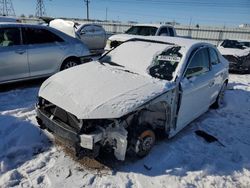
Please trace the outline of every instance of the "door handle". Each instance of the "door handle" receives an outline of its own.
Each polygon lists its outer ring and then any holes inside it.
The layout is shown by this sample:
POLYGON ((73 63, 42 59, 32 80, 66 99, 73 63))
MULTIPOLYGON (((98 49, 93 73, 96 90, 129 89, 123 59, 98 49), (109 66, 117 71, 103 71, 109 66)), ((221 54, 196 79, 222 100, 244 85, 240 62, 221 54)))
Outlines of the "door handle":
POLYGON ((21 55, 25 53, 25 50, 22 50, 20 49, 15 51, 16 53, 21 55))

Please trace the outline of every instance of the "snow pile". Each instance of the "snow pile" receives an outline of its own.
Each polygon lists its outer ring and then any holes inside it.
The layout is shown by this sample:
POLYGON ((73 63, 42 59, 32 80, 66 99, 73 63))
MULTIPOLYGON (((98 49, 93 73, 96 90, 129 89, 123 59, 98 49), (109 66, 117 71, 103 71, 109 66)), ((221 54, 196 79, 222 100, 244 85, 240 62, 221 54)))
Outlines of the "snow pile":
POLYGON ((226 101, 224 107, 218 110, 211 110, 203 115, 191 124, 172 139, 159 141, 148 156, 139 160, 128 158, 124 163, 120 163, 112 170, 99 171, 95 170, 89 170, 85 167, 74 161, 63 152, 61 148, 51 145, 47 151, 32 149, 41 146, 48 147, 48 143, 48 139, 46 135, 40 135, 35 120, 34 103, 38 88, 13 91, 4 93, 0 93, 0 101, 2 105, 0 111, 0 162, 5 164, 1 168, 0 179, 0 187, 87 187, 133 187, 137 188, 142 187, 230 187, 250 187, 250 139, 249 135, 250 129, 250 75, 230 75, 230 81, 228 89, 225 96, 226 101), (202 130, 216 137, 223 145, 217 142, 208 143, 202 138, 195 134, 195 130, 202 130), (9 98, 9 105, 6 104, 9 98), (30 142, 26 141, 30 138, 30 142))
POLYGON ((67 21, 62 19, 55 19, 51 21, 50 20, 49 26, 65 33, 68 34, 68 35, 73 37, 76 38, 75 28, 74 27, 75 23, 71 21, 67 21))

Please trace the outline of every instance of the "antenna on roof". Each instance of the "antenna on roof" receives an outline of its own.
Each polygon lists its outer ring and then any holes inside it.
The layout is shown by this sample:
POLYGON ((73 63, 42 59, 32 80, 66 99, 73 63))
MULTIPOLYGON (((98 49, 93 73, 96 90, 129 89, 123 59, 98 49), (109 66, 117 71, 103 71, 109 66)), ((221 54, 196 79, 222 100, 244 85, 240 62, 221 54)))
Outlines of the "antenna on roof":
POLYGON ((15 13, 13 5, 12 0, 0 0, 0 15, 3 16, 16 16, 15 13))

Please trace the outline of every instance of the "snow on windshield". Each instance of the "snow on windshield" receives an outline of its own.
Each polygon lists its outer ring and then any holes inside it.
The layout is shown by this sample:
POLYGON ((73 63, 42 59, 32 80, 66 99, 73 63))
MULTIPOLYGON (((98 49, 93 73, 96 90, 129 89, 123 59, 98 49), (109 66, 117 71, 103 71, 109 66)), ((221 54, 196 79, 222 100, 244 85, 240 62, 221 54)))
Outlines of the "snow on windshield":
POLYGON ((150 75, 157 78, 171 80, 172 75, 181 59, 182 56, 181 51, 182 47, 171 45, 159 43, 155 43, 146 41, 131 41, 122 44, 115 49, 109 53, 105 57, 101 59, 101 62, 108 63, 112 65, 119 65, 134 72, 144 75, 150 75), (163 72, 165 72, 165 76, 159 75, 163 72))

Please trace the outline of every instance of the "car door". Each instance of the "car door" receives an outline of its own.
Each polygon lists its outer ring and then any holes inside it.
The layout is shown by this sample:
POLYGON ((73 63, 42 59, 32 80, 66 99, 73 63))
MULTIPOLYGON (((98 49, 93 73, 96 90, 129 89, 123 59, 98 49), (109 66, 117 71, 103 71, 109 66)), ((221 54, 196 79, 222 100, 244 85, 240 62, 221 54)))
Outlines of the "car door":
POLYGON ((95 49, 96 44, 95 37, 95 31, 93 25, 84 25, 80 30, 79 28, 79 33, 81 41, 87 45, 90 50, 95 49))
POLYGON ((25 42, 28 46, 28 59, 30 71, 30 75, 34 77, 35 76, 49 75, 57 71, 58 67, 61 63, 62 59, 65 55, 67 48, 67 46, 64 40, 60 37, 48 30, 44 28, 34 27, 25 27, 24 29, 23 27, 25 42))
POLYGON ((21 35, 21 29, 18 27, 0 27, 0 82, 2 82, 19 79, 23 78, 27 78, 29 75, 29 70, 27 58, 27 53, 26 46, 22 44, 21 35))
POLYGON ((106 43, 106 33, 104 29, 100 26, 96 25, 93 25, 94 30, 93 37, 94 41, 93 39, 93 45, 94 47, 92 48, 97 49, 103 49, 105 47, 106 43))
POLYGON ((189 62, 180 84, 181 95, 180 100, 180 104, 177 121, 177 129, 179 130, 181 129, 200 115, 206 111, 207 111, 210 105, 212 96, 212 87, 214 87, 214 74, 211 70, 211 66, 210 65, 208 47, 202 47, 194 52, 189 62))
POLYGON ((225 70, 224 65, 220 62, 217 50, 211 47, 209 47, 209 54, 210 58, 211 70, 214 76, 214 84, 212 88, 212 98, 211 102, 216 100, 216 96, 217 97, 219 92, 221 88, 223 83, 224 83, 224 77, 226 73, 225 70))

